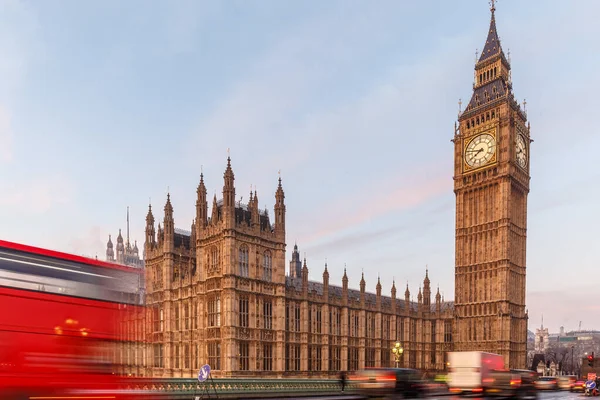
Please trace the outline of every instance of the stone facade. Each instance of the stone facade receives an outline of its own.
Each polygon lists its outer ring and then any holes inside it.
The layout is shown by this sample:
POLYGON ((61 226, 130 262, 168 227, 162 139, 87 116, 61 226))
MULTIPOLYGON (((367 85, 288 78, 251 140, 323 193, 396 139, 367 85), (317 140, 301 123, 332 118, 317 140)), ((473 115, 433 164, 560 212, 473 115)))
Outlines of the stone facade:
POLYGON ((473 94, 464 112, 459 114, 459 126, 455 127, 454 146, 454 189, 456 196, 456 243, 455 302, 456 322, 454 338, 455 350, 479 350, 503 355, 508 368, 524 368, 526 363, 527 315, 525 307, 526 283, 526 256, 527 200, 530 181, 529 168, 530 128, 525 110, 516 102, 512 89, 510 62, 503 52, 496 29, 493 5, 491 21, 486 44, 475 66, 475 78, 473 94))
POLYGON ((308 281, 308 267, 305 259, 302 267, 298 269, 299 253, 295 245, 288 277, 285 270, 285 211, 284 194, 280 179, 275 195, 274 224, 270 220, 267 210, 258 210, 258 192, 251 193, 248 205, 235 201, 234 173, 228 158, 221 201, 214 197, 209 218, 205 184, 202 175, 197 191, 196 218, 188 232, 175 228, 173 210, 169 195, 164 210, 164 220, 155 233, 155 222, 151 207, 148 212, 145 243, 148 320, 146 338, 151 344, 146 374, 158 377, 193 377, 202 364, 209 363, 217 377, 308 375, 325 376, 344 370, 355 370, 369 366, 391 366, 395 363, 390 350, 397 339, 403 344, 404 352, 400 365, 432 370, 443 370, 445 363, 445 353, 451 349, 453 312, 452 303, 443 302, 438 290, 433 304, 429 277, 427 273, 416 302, 411 301, 407 286, 404 300, 396 299, 396 286, 392 284, 390 297, 382 295, 381 282, 377 283, 376 294, 367 293, 364 276, 360 283, 360 291, 349 289, 346 273, 341 286, 329 285, 329 273, 325 265, 322 282, 308 281))
POLYGON ((140 334, 149 345, 146 355, 135 357, 136 373, 158 377, 195 377, 200 366, 208 362, 217 377, 286 376, 322 376, 369 367, 396 365, 390 348, 398 340, 405 351, 397 365, 428 370, 444 370, 448 351, 478 350, 503 354, 507 367, 526 367, 527 315, 525 308, 525 263, 527 195, 529 191, 529 145, 531 141, 525 112, 513 97, 509 62, 500 47, 493 8, 490 29, 485 47, 475 67, 474 93, 465 111, 460 113, 453 140, 455 148, 454 187, 456 195, 456 237, 455 302, 444 302, 438 290, 433 301, 428 272, 414 302, 407 286, 403 299, 396 298, 396 285, 392 283, 389 296, 383 296, 381 282, 377 282, 374 294, 367 292, 363 275, 359 290, 348 289, 349 280, 345 270, 341 286, 330 285, 328 267, 324 265, 322 282, 309 282, 306 258, 302 262, 296 245, 291 257, 289 275, 286 271, 286 209, 281 179, 276 189, 273 223, 266 209, 260 211, 257 191, 251 192, 248 204, 236 202, 234 174, 228 157, 221 200, 213 198, 210 216, 203 175, 197 189, 196 216, 189 231, 175 228, 173 208, 168 194, 162 223, 156 228, 151 206, 146 219, 145 258, 147 297, 147 321, 140 334))

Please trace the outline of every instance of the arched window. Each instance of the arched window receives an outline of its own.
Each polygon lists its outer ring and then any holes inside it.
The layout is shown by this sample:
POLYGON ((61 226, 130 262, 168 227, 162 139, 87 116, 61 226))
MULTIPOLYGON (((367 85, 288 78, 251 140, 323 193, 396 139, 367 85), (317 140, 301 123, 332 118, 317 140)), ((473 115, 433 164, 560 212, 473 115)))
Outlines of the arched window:
POLYGON ((220 260, 219 259, 219 251, 217 247, 213 246, 211 249, 210 256, 210 272, 212 273, 216 273, 219 269, 220 260))
POLYGON ((238 251, 239 255, 239 272, 240 276, 244 277, 248 277, 249 275, 249 266, 248 268, 249 252, 248 248, 246 245, 242 245, 238 251))
POLYGON ((263 280, 267 281, 271 281, 272 279, 272 259, 271 254, 268 250, 264 253, 263 260, 263 280))

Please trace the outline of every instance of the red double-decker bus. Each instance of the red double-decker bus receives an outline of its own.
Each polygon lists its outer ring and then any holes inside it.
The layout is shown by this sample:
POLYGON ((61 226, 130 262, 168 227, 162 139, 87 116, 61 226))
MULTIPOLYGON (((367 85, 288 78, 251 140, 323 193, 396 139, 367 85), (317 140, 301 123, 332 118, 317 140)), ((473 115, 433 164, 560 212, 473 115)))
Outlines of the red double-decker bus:
POLYGON ((51 399, 86 398, 109 399, 124 398, 117 388, 122 380, 117 360, 125 337, 121 326, 124 320, 135 318, 135 314, 143 313, 141 306, 142 270, 0 240, 0 399, 51 399))

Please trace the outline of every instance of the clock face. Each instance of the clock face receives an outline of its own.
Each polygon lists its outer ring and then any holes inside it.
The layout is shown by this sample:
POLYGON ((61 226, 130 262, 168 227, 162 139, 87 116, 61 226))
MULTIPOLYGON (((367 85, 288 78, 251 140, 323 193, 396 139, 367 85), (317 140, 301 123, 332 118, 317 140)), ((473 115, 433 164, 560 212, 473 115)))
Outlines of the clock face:
POLYGON ((475 168, 481 167, 487 164, 495 154, 496 150, 496 142, 494 137, 489 134, 481 134, 472 139, 468 144, 465 150, 464 158, 468 166, 475 168))
POLYGON ((519 165, 523 168, 526 168, 527 164, 527 149, 524 137, 521 135, 517 135, 516 144, 516 160, 518 164, 519 165))

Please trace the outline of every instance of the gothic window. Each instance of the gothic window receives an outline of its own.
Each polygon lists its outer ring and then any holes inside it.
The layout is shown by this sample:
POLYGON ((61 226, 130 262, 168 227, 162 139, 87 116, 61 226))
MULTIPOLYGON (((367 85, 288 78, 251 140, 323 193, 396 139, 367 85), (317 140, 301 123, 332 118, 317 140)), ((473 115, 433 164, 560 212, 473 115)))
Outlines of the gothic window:
POLYGON ((163 344, 154 344, 153 348, 154 358, 154 367, 161 368, 165 367, 164 366, 164 349, 163 344))
POLYGON ((198 305, 196 302, 192 305, 193 309, 193 328, 196 329, 198 328, 198 305))
POLYGON ((175 330, 178 331, 180 330, 180 315, 179 304, 177 303, 175 303, 173 307, 174 307, 175 321, 175 330))
POLYGON ((185 330, 189 330, 190 328, 190 320, 189 315, 190 317, 189 308, 189 304, 185 304, 184 309, 184 316, 185 330))
POLYGON ((270 301, 265 301, 263 304, 264 324, 264 329, 272 329, 272 302, 270 301))
POLYGON ((217 273, 219 269, 220 260, 219 257, 219 252, 218 247, 214 246, 211 248, 210 259, 210 264, 209 262, 210 270, 211 274, 217 273))
POLYGON ((321 333, 322 325, 322 314, 321 307, 319 306, 317 306, 316 317, 316 333, 321 333))
POLYGON ((240 342, 239 346, 240 370, 245 371, 249 370, 249 343, 247 342, 240 342))
POLYGON ((273 367, 273 347, 272 343, 264 343, 263 346, 263 370, 268 371, 272 371, 273 367))
POLYGON ((356 311, 352 311, 353 316, 352 321, 353 322, 352 327, 352 336, 354 337, 358 337, 359 333, 359 317, 357 312, 356 311))
POLYGON ((160 318, 159 314, 160 310, 157 308, 153 308, 152 316, 153 324, 153 331, 155 332, 159 332, 160 330, 160 318))
POLYGON ((221 370, 220 360, 221 362, 221 346, 220 342, 210 342, 208 345, 208 356, 209 364, 213 370, 221 370))
POLYGON ((249 266, 248 268, 249 252, 248 248, 246 245, 242 245, 239 250, 239 272, 240 276, 244 277, 248 277, 249 275, 249 266))
POLYGON ((190 367, 190 346, 189 344, 185 344, 184 349, 184 368, 189 369, 190 367))
POLYGON ((271 281, 272 279, 272 259, 271 254, 268 250, 264 253, 263 260, 263 280, 267 281, 271 281))
POLYGON ((358 365, 359 363, 359 349, 355 347, 348 347, 348 370, 353 371, 355 371, 359 369, 358 365))
POLYGON ((365 351, 365 367, 369 368, 370 367, 374 367, 375 365, 375 349, 371 348, 367 348, 365 351))
POLYGON ((295 304, 294 307, 294 329, 296 332, 300 332, 300 319, 301 313, 300 306, 299 304, 295 304))
POLYGON ((329 355, 330 353, 329 362, 329 370, 332 371, 339 371, 341 368, 341 348, 336 346, 329 346, 329 355))
POLYGON ((242 327, 248 327, 249 325, 249 301, 247 297, 243 297, 239 299, 239 326, 242 327))
POLYGON ((286 305, 285 316, 285 330, 288 331, 290 330, 290 304, 286 305))
POLYGON ((164 310, 162 309, 160 309, 160 325, 159 327, 161 332, 165 331, 164 330, 164 310))
POLYGON ((451 343, 452 341, 452 325, 451 321, 444 321, 444 342, 447 343, 451 343))
POLYGON ((208 327, 218 327, 221 325, 220 312, 221 312, 220 307, 220 296, 216 295, 213 299, 209 300, 208 305, 208 327))

